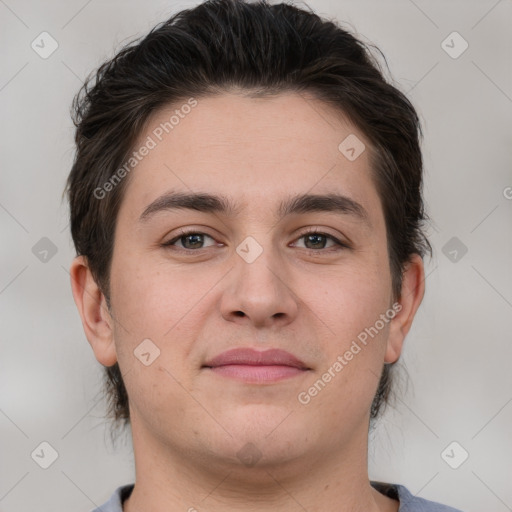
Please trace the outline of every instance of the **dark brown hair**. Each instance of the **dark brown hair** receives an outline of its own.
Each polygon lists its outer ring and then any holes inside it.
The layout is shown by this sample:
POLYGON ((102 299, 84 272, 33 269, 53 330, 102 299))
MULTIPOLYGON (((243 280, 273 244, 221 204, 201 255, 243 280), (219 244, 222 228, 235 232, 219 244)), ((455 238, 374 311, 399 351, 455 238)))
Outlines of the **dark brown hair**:
MULTIPOLYGON (((76 155, 66 186, 70 207, 71 232, 78 256, 83 255, 110 308, 109 281, 117 215, 130 174, 100 198, 97 193, 128 160, 136 140, 143 131, 151 114, 163 107, 191 97, 198 98, 237 90, 253 96, 290 92, 307 93, 331 106, 357 126, 369 141, 373 178, 382 203, 385 217, 394 298, 399 300, 404 267, 412 254, 432 253, 432 249, 422 229, 426 217, 422 196, 421 126, 416 111, 404 94, 385 79, 380 66, 369 47, 337 23, 322 18, 310 11, 285 3, 272 5, 263 1, 250 3, 239 0, 209 0, 191 9, 181 11, 152 29, 148 35, 125 46, 113 59, 102 64, 97 71, 88 77, 73 102, 73 120, 76 127, 76 155)), ((105 389, 109 402, 109 414, 115 422, 129 423, 128 398, 118 363, 106 369, 105 389)), ((393 364, 383 366, 378 389, 371 408, 371 420, 375 419, 389 398, 393 364)))

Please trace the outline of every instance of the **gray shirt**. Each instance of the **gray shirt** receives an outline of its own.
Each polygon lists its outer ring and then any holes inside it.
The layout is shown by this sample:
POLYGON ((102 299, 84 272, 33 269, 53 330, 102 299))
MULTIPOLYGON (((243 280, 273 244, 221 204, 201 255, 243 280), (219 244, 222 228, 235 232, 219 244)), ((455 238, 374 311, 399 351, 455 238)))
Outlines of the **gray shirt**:
MULTIPOLYGON (((376 490, 389 497, 399 500, 399 512, 461 512, 460 510, 412 495, 405 486, 397 484, 390 484, 372 481, 371 484, 376 490)), ((98 508, 95 509, 91 512, 123 512, 122 503, 132 492, 134 484, 130 484, 124 486, 118 487, 114 493, 108 501, 98 508)))

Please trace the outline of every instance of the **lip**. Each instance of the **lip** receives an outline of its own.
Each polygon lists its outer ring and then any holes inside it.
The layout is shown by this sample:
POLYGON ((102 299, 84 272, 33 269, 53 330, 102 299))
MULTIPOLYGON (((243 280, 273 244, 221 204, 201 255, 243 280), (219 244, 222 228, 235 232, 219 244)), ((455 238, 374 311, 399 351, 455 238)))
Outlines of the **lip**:
POLYGON ((221 353, 205 363, 202 367, 224 377, 255 383, 271 383, 301 375, 310 370, 304 362, 288 352, 278 349, 269 349, 264 351, 260 351, 248 348, 238 348, 221 353))

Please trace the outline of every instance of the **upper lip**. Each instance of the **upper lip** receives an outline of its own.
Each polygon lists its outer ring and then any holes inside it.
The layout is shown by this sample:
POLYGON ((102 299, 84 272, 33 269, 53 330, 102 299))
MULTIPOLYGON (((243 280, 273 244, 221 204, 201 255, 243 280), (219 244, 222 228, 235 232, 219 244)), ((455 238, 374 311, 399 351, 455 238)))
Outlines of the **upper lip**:
POLYGON ((301 369, 308 369, 307 365, 292 354, 280 349, 269 349, 264 351, 260 351, 249 348, 236 348, 222 353, 207 361, 203 366, 208 367, 215 367, 229 365, 255 365, 268 366, 277 365, 295 367, 301 369))

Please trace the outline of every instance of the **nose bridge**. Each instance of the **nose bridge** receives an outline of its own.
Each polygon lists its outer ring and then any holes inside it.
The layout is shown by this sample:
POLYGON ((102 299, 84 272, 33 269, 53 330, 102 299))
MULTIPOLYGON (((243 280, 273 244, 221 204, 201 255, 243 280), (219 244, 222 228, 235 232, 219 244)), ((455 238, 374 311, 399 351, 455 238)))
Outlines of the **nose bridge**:
POLYGON ((287 273, 278 247, 274 246, 272 238, 269 232, 260 231, 258 234, 246 236, 237 246, 234 261, 234 270, 231 274, 231 285, 226 291, 223 303, 223 314, 236 317, 247 316, 255 323, 266 324, 284 316, 289 320, 294 317, 297 311, 297 306, 295 298, 287 281, 287 273))
POLYGON ((248 291, 252 290, 257 294, 263 295, 278 294, 280 290, 279 284, 281 276, 279 276, 282 261, 279 255, 278 248, 273 247, 273 242, 269 233, 259 233, 261 234, 247 236, 236 248, 237 258, 235 258, 237 270, 237 285, 242 286, 247 285, 248 291))

